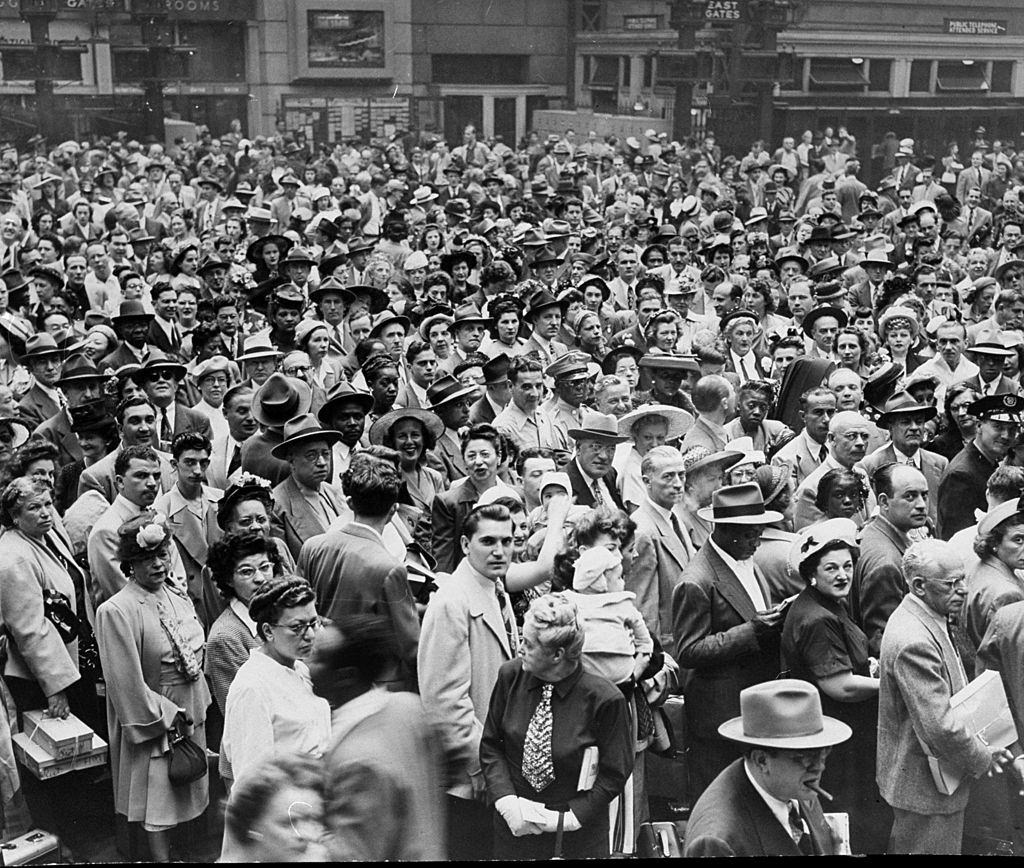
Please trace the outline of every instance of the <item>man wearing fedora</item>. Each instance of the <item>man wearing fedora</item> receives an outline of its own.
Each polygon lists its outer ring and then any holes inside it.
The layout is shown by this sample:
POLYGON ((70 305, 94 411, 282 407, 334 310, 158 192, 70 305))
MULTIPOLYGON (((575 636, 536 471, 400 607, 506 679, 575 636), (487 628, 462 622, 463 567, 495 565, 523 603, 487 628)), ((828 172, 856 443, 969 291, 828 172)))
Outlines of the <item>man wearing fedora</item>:
POLYGON ((989 772, 1001 771, 1014 757, 1007 748, 994 749, 979 736, 961 711, 951 708, 950 698, 968 684, 968 677, 949 633, 949 619, 960 615, 965 599, 964 567, 952 545, 935 539, 914 543, 903 555, 903 570, 909 590, 890 617, 881 641, 878 738, 876 774, 881 795, 893 809, 895 817, 888 849, 891 854, 960 854, 965 812, 971 789, 971 781, 989 772), (950 796, 938 791, 932 766, 937 762, 963 780, 950 796))
POLYGON ((80 444, 72 429, 71 410, 85 403, 95 401, 101 397, 104 378, 90 359, 82 354, 74 354, 66 360, 56 385, 66 397, 66 406, 48 419, 38 425, 33 433, 52 442, 58 448, 58 468, 84 458, 80 444))
POLYGON ((477 389, 477 385, 465 386, 449 373, 434 381, 427 390, 428 408, 432 411, 444 422, 445 428, 444 432, 437 440, 434 456, 440 464, 440 470, 450 483, 467 476, 467 468, 462 453, 462 445, 458 432, 468 424, 470 412, 477 389))
POLYGON ((852 286, 848 293, 849 302, 854 307, 864 307, 874 310, 882 291, 882 285, 888 274, 892 272, 895 267, 884 248, 876 248, 869 251, 859 263, 865 274, 865 279, 852 286))
POLYGON ((482 316, 476 305, 469 303, 460 306, 454 310, 454 319, 449 328, 454 340, 448 359, 438 365, 439 372, 451 374, 456 367, 464 363, 468 354, 478 352, 490 322, 488 318, 482 316))
POLYGON ((674 590, 672 608, 676 658, 682 668, 694 670, 684 692, 691 738, 691 786, 694 796, 704 791, 725 767, 736 759, 740 751, 720 736, 719 726, 740 711, 740 693, 747 687, 776 678, 780 669, 780 643, 785 611, 782 605, 770 607, 770 589, 753 557, 765 526, 782 519, 781 513, 766 510, 759 487, 753 483, 718 488, 713 494, 711 506, 697 511, 699 517, 714 524, 711 535, 687 566, 674 590))
POLYGON ((617 482, 617 475, 612 463, 616 446, 630 438, 619 434, 617 420, 614 415, 583 409, 578 427, 568 429, 567 436, 575 442, 575 451, 565 468, 572 487, 572 497, 577 505, 590 507, 605 506, 624 510, 617 482))
POLYGON ((312 391, 306 382, 275 372, 257 389, 252 398, 251 413, 260 429, 243 442, 241 453, 241 470, 268 479, 273 486, 279 484, 290 475, 290 467, 286 461, 274 455, 272 450, 283 441, 283 429, 288 420, 309 413, 312 401, 312 391))
POLYGON ((560 305, 556 298, 547 290, 543 289, 536 292, 530 297, 526 313, 526 318, 533 330, 522 349, 522 354, 537 353, 544 365, 548 365, 569 352, 569 347, 556 340, 561 327, 562 317, 560 305))
POLYGON ((275 370, 279 359, 284 355, 270 343, 266 332, 262 332, 243 338, 243 352, 234 359, 241 366, 244 377, 242 383, 254 389, 261 387, 275 370))
POLYGON ((157 436, 160 449, 165 452, 170 452, 170 443, 177 435, 188 432, 196 432, 212 439, 212 430, 209 419, 201 413, 177 401, 177 389, 186 373, 185 366, 166 358, 152 358, 130 375, 133 381, 142 388, 157 414, 157 436))
POLYGON ((112 318, 112 324, 122 343, 99 363, 98 367, 103 371, 115 371, 125 365, 141 365, 148 359, 155 348, 148 343, 150 324, 154 315, 146 310, 141 301, 129 300, 121 303, 118 315, 112 318))
MULTIPOLYGON (((1003 366, 1006 360, 1016 355, 1016 347, 1006 345, 999 338, 986 341, 980 341, 966 348, 964 354, 979 368, 978 373, 962 381, 981 396, 1011 394, 1019 394, 1018 384, 1003 374, 1003 366)), ((1011 335, 1006 335, 1004 339, 1008 340, 1011 335)))
POLYGON ((316 417, 307 413, 290 419, 282 428, 282 440, 271 448, 271 456, 288 464, 289 475, 273 489, 275 521, 283 528, 285 542, 294 559, 298 561, 303 543, 312 537, 325 533, 332 522, 347 510, 342 490, 328 481, 331 473, 332 447, 341 437, 339 432, 322 428, 316 417))
POLYGON ((25 344, 25 351, 21 358, 22 363, 33 376, 33 384, 18 403, 19 414, 31 428, 36 427, 63 410, 68 402, 58 386, 61 374, 62 351, 51 334, 42 331, 29 337, 25 344))
POLYGON ((831 828, 819 803, 819 784, 830 748, 851 738, 850 726, 822 713, 820 695, 812 683, 796 679, 780 679, 750 686, 739 693, 739 716, 723 721, 717 731, 741 750, 743 754, 718 775, 694 805, 686 831, 685 857, 841 855, 841 838, 831 828))
POLYGON ((487 361, 483 366, 485 392, 472 406, 470 412, 470 424, 493 423, 496 417, 503 412, 511 401, 511 390, 508 373, 511 360, 504 352, 487 361))
POLYGON ((353 456, 360 448, 360 442, 366 431, 365 419, 373 406, 373 397, 368 393, 358 391, 345 381, 335 385, 327 394, 326 400, 316 413, 323 427, 336 431, 341 435, 332 448, 332 471, 331 482, 337 487, 341 487, 343 474, 347 469, 353 456))

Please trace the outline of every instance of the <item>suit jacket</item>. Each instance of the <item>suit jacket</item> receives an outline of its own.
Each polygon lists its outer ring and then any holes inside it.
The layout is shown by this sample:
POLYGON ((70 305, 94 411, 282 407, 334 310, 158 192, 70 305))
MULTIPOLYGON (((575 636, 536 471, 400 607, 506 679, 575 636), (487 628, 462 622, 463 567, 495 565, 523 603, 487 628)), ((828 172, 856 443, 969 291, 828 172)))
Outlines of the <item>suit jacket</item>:
POLYGON ((1024 732, 1024 658, 1019 649, 1024 646, 1024 603, 1016 601, 994 612, 977 654, 977 674, 987 669, 994 669, 1001 673, 1009 704, 1018 732, 1024 732))
POLYGON ((646 495, 631 517, 637 526, 634 554, 626 579, 626 588, 636 594, 636 606, 642 614, 652 635, 657 637, 663 648, 672 648, 672 598, 675 587, 685 569, 697 553, 683 525, 683 509, 677 506, 676 513, 685 538, 681 540, 668 520, 653 505, 646 495))
POLYGON ((705 446, 712 454, 724 450, 726 442, 718 433, 711 428, 702 416, 698 416, 693 426, 688 430, 681 443, 680 448, 683 452, 693 446, 705 446))
POLYGON ((968 166, 962 170, 957 177, 955 192, 957 200, 961 203, 966 202, 967 192, 970 188, 977 186, 981 189, 991 176, 991 171, 983 167, 976 168, 968 166))
POLYGON ((61 411, 60 404, 51 397, 45 394, 38 384, 34 383, 18 403, 20 416, 33 427, 40 425, 61 411))
POLYGON ((965 809, 970 793, 970 783, 961 785, 952 796, 940 795, 934 784, 925 751, 971 777, 980 777, 991 765, 991 751, 950 707, 950 697, 966 685, 966 678, 948 634, 919 598, 908 594, 889 618, 881 644, 877 762, 876 779, 882 796, 891 807, 926 815, 951 814, 965 809))
POLYGON ((211 693, 222 715, 225 711, 228 691, 236 673, 243 663, 249 659, 250 651, 261 644, 230 606, 224 609, 210 628, 207 640, 205 670, 211 693))
POLYGON ((235 450, 241 450, 242 445, 235 442, 229 434, 223 437, 215 437, 212 442, 209 468, 207 474, 207 480, 210 486, 224 490, 228 488, 228 467, 235 450))
POLYGON ((438 575, 439 590, 430 598, 422 623, 417 661, 422 705, 427 721, 439 729, 450 762, 461 762, 462 767, 448 793, 469 800, 475 793, 482 795, 485 785, 480 767, 479 748, 491 696, 501 664, 513 658, 493 583, 476 573, 467 562, 463 562, 449 575, 438 575))
MULTIPOLYGON (((825 517, 823 512, 817 508, 815 501, 821 479, 830 470, 841 466, 830 456, 801 482, 794 496, 795 507, 793 513, 793 521, 795 530, 799 531, 817 522, 825 517)), ((868 490, 867 500, 864 508, 851 518, 861 528, 873 513, 877 504, 875 496, 870 487, 868 478, 864 477, 864 482, 868 490)), ((853 470, 863 476, 864 471, 856 464, 853 470)))
MULTIPOLYGON (((197 411, 178 402, 175 407, 175 415, 173 427, 173 436, 176 437, 181 434, 193 432, 203 434, 212 441, 213 435, 209 418, 197 411)), ((159 425, 161 411, 157 410, 157 424, 159 425)))
MULTIPOLYGON (((441 572, 452 572, 463 558, 460 541, 464 521, 476 504, 480 494, 467 478, 453 484, 445 491, 436 495, 431 505, 430 548, 437 565, 437 570, 441 572)), ((498 479, 498 487, 509 487, 498 479)))
POLYGON ((493 423, 496 414, 491 403, 485 394, 473 404, 470 410, 470 425, 493 423))
MULTIPOLYGON (((919 451, 921 463, 921 471, 927 480, 929 491, 928 503, 929 507, 929 516, 934 527, 938 517, 938 486, 949 462, 945 457, 922 448, 919 451)), ((890 442, 868 454, 859 464, 871 480, 876 470, 887 464, 896 462, 895 448, 890 442)))
POLYGON ((408 408, 427 409, 407 382, 400 386, 394 406, 397 408, 408 408))
POLYGON ((69 416, 67 411, 62 410, 37 426, 33 433, 48 440, 58 448, 58 467, 62 467, 85 459, 77 438, 71 429, 69 416))
MULTIPOLYGON (((1018 385, 1004 375, 1000 374, 999 381, 994 394, 1018 394, 1019 390, 1018 385)), ((980 394, 988 394, 988 390, 982 385, 979 373, 962 382, 980 394)))
MULTIPOLYGON (((138 358, 122 344, 107 356, 102 359, 98 365, 101 372, 111 371, 115 371, 121 367, 129 364, 136 365, 140 364, 138 358)), ((149 344, 145 345, 145 354, 148 359, 156 348, 149 344)))
MULTIPOLYGON (((114 468, 117 456, 123 447, 119 445, 113 452, 109 453, 90 467, 84 468, 79 479, 78 492, 79 496, 90 490, 98 491, 111 504, 117 495, 114 468)), ((171 465, 169 456, 159 451, 157 453, 161 469, 161 491, 166 492, 175 486, 176 479, 176 473, 171 465)))
POLYGON ((985 491, 987 481, 996 466, 980 452, 972 441, 964 447, 950 462, 939 484, 937 537, 947 540, 955 533, 975 524, 975 509, 987 510, 985 491))
MULTIPOLYGON (((723 857, 797 856, 801 854, 788 829, 784 828, 749 780, 741 757, 722 771, 699 798, 693 808, 687 825, 684 857, 723 857)), ((818 797, 799 803, 809 829, 816 855, 838 855, 839 844, 825 820, 818 797)))
POLYGON ((850 599, 852 617, 868 637, 870 654, 877 657, 888 620, 908 591, 908 586, 902 570, 902 557, 909 543, 907 537, 882 516, 876 516, 864 526, 861 540, 860 555, 855 567, 850 599))
POLYGON ((312 537, 303 544, 297 565, 297 572, 307 579, 317 594, 317 611, 336 622, 349 614, 385 614, 393 624, 401 660, 406 664, 407 689, 415 689, 415 668, 420 629, 415 603, 409 588, 406 567, 386 546, 380 536, 363 524, 350 522, 340 529, 312 537))
POLYGON ((774 605, 789 597, 802 591, 805 585, 799 575, 794 576, 789 569, 789 555, 793 541, 797 538, 796 534, 770 526, 764 529, 761 541, 753 557, 755 563, 763 573, 771 595, 769 604, 774 605))
MULTIPOLYGON (((291 474, 276 486, 273 491, 275 521, 283 528, 285 542, 293 558, 298 560, 302 546, 308 539, 326 532, 330 521, 325 523, 300 490, 291 474)), ((334 514, 330 520, 344 513, 347 508, 342 492, 331 483, 322 483, 319 493, 328 511, 333 510, 334 514)))
POLYGON ((969 577, 966 598, 963 610, 964 631, 974 650, 981 644, 994 613, 1006 605, 1024 601, 1024 582, 995 557, 989 557, 981 561, 969 577))
POLYGON ((568 346, 556 340, 549 341, 550 352, 541 346, 539 342, 531 335, 523 346, 521 355, 525 355, 532 352, 538 353, 542 361, 545 365, 549 364, 556 359, 569 352, 568 346))
MULTIPOLYGON (((572 494, 574 501, 577 505, 593 507, 596 502, 590 480, 584 478, 577 465, 576 458, 572 458, 565 467, 572 487, 572 494)), ((624 509, 617 482, 617 475, 614 468, 610 468, 607 474, 603 477, 603 481, 618 509, 624 509)))
POLYGON ((461 450, 461 446, 453 441, 447 435, 447 428, 445 433, 438 438, 436 447, 433 454, 440 464, 444 475, 449 484, 467 476, 468 472, 461 450))
MULTIPOLYGON (((49 695, 66 689, 79 679, 77 639, 66 646, 53 624, 44 615, 44 592, 55 591, 66 596, 72 609, 77 612, 75 586, 67 566, 45 545, 32 539, 15 529, 8 529, 0 537, 0 610, 3 614, 3 625, 10 639, 4 674, 30 680, 38 684, 44 694, 49 695)), ((82 577, 71 551, 60 535, 51 531, 46 537, 81 579, 82 577)))
POLYGON ((245 472, 252 473, 268 480, 275 486, 290 476, 290 466, 288 462, 271 455, 272 448, 283 441, 283 436, 280 432, 261 429, 245 440, 242 446, 241 469, 245 472))
MULTIPOLYGON (((737 577, 709 542, 701 547, 684 572, 673 593, 673 630, 677 660, 681 667, 694 670, 684 695, 688 710, 688 725, 694 734, 704 739, 718 739, 718 725, 740 713, 739 693, 745 688, 777 677, 780 670, 780 648, 781 628, 767 631, 756 629, 752 620, 757 613, 753 603, 737 577)), ((755 565, 754 572, 766 601, 771 598, 759 568, 755 565)))

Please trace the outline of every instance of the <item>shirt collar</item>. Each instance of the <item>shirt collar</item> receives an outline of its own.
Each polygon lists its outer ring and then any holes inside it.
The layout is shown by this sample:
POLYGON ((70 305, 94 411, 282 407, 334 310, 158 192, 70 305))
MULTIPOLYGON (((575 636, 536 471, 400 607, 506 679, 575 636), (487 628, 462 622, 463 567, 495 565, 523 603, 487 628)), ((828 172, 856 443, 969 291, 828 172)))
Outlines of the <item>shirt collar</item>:
POLYGON ((254 638, 258 638, 258 632, 256 624, 249 614, 247 608, 239 598, 235 597, 230 601, 229 606, 233 612, 245 626, 254 638))
POLYGON ((789 834, 789 819, 790 803, 776 798, 761 786, 750 771, 747 760, 744 760, 744 771, 753 788, 764 801, 772 813, 789 834))
POLYGON ((945 631, 948 627, 946 618, 933 610, 919 597, 913 593, 908 593, 905 598, 910 600, 910 604, 918 608, 920 614, 945 631))
POLYGON ((538 678, 531 673, 526 673, 525 686, 527 690, 536 690, 543 687, 547 684, 552 683, 553 689, 553 693, 563 699, 567 696, 582 677, 583 669, 582 665, 578 665, 569 675, 559 681, 554 683, 545 681, 538 678))
POLYGON ((741 562, 736 560, 715 543, 712 537, 708 537, 708 542, 716 552, 733 572, 739 575, 742 570, 748 570, 752 569, 752 561, 749 559, 741 562))

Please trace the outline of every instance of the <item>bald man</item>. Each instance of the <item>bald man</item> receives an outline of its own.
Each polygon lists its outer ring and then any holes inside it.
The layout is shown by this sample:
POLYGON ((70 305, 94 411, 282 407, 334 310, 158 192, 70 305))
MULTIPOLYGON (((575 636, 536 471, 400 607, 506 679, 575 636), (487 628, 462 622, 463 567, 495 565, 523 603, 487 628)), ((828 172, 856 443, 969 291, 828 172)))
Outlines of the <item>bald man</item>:
POLYGON ((795 495, 794 525, 797 532, 825 517, 815 504, 818 487, 823 476, 830 470, 844 468, 856 473, 863 479, 867 492, 864 507, 851 517, 858 527, 863 527, 875 508, 876 502, 864 471, 856 466, 865 456, 870 439, 872 423, 858 413, 851 411, 842 411, 835 414, 830 421, 826 444, 828 453, 823 463, 804 479, 795 495))

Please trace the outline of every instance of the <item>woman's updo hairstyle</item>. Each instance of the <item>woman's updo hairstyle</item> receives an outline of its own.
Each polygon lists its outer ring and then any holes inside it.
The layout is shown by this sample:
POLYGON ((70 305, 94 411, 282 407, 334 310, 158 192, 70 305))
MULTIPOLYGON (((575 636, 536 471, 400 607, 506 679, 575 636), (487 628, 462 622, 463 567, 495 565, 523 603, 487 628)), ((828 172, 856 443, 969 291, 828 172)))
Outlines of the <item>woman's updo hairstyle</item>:
POLYGON ((248 609, 250 616, 257 626, 258 637, 264 638, 263 626, 276 622, 284 610, 308 604, 315 601, 315 595, 307 580, 297 576, 291 576, 264 583, 255 591, 250 601, 248 609))
POLYGON ((581 623, 576 605, 565 593, 550 593, 533 600, 525 616, 524 625, 532 624, 537 632, 539 641, 548 649, 563 649, 568 660, 578 660, 581 654, 585 637, 585 631, 581 623))

